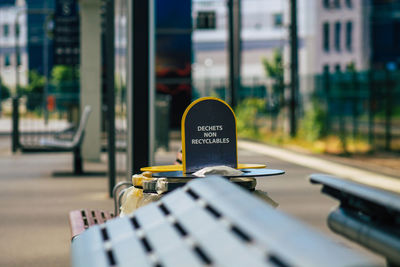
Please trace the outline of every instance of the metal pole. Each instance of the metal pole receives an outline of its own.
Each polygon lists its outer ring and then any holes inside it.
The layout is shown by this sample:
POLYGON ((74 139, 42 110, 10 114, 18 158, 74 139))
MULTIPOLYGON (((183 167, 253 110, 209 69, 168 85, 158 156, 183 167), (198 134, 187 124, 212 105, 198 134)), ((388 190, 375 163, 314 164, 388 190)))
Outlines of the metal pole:
POLYGON ((114 0, 106 0, 105 28, 105 60, 106 72, 105 72, 107 99, 107 128, 108 136, 108 166, 109 188, 109 196, 113 198, 113 189, 116 183, 116 168, 115 166, 116 162, 115 155, 116 151, 115 144, 115 102, 114 79, 114 69, 115 64, 114 59, 114 13, 114 0))
MULTIPOLYGON (((15 34, 15 90, 13 100, 13 108, 12 121, 13 119, 12 126, 12 152, 16 152, 19 146, 19 107, 18 103, 19 103, 20 90, 19 85, 20 81, 19 73, 18 58, 20 53, 20 49, 19 44, 20 34, 15 34)), ((15 31, 18 27, 19 16, 24 12, 31 14, 52 14, 53 11, 48 9, 33 9, 29 10, 21 9, 17 11, 14 23, 14 27, 15 31)))
POLYGON ((12 98, 12 152, 14 152, 15 153, 19 147, 19 98, 16 96, 12 98))
POLYGON ((152 129, 155 128, 151 126, 154 122, 151 110, 155 105, 151 106, 152 96, 154 93, 154 58, 153 54, 154 44, 154 0, 145 0, 141 1, 128 1, 129 22, 128 59, 128 71, 131 73, 128 76, 128 156, 128 178, 133 173, 139 173, 141 167, 149 166, 152 158, 151 143, 152 129))
MULTIPOLYGON (((47 27, 47 22, 48 18, 46 17, 44 21, 43 30, 44 30, 43 35, 43 43, 44 41, 43 50, 43 57, 45 82, 43 96, 43 101, 44 115, 45 123, 47 126, 48 120, 48 114, 47 105, 48 85, 48 50, 47 27)), ((47 1, 45 1, 45 9, 47 9, 47 1)))
POLYGON ((361 98, 359 92, 358 80, 358 76, 357 72, 354 71, 352 75, 352 95, 353 119, 353 138, 356 139, 358 135, 358 103, 361 102, 360 99, 361 98))
MULTIPOLYGON (((2 81, 1 66, 3 64, 0 64, 0 119, 2 115, 2 107, 1 103, 2 99, 2 81)), ((1 57, 1 52, 0 54, 0 59, 1 57)))
MULTIPOLYGON (((18 68, 19 44, 19 35, 15 35, 15 90, 12 102, 12 151, 14 154, 17 150, 19 146, 19 96, 20 92, 19 87, 19 72, 18 68)), ((17 12, 14 25, 14 29, 17 29, 19 15, 21 14, 22 10, 21 10, 17 12)))
POLYGON ((385 85, 386 88, 385 93, 385 100, 386 98, 385 105, 385 150, 391 151, 391 140, 392 139, 391 132, 391 127, 392 121, 391 123, 392 113, 392 84, 390 78, 390 74, 389 70, 386 70, 385 73, 386 84, 385 85))
POLYGON ((156 150, 155 141, 156 137, 155 136, 156 128, 155 130, 156 107, 156 75, 155 71, 156 67, 156 32, 156 16, 155 12, 156 8, 156 0, 150 0, 149 3, 148 19, 149 27, 149 37, 148 41, 149 51, 149 74, 148 78, 149 88, 149 106, 148 104, 149 120, 148 130, 149 132, 149 154, 148 156, 149 166, 153 166, 155 159, 155 148, 156 150))
POLYGON ((324 72, 322 76, 323 78, 323 85, 325 90, 326 100, 326 120, 325 118, 326 130, 328 134, 331 130, 331 107, 330 102, 331 98, 330 93, 331 80, 331 76, 329 72, 327 71, 328 72, 324 72))
POLYGON ((229 36, 228 40, 229 44, 229 77, 230 99, 230 104, 233 108, 237 105, 238 99, 238 95, 240 90, 241 82, 241 0, 228 0, 228 16, 229 36))
MULTIPOLYGON (((19 16, 24 12, 27 14, 45 14, 49 15, 53 14, 53 10, 45 8, 41 9, 21 9, 17 11, 14 24, 15 29, 17 28, 19 16)), ((15 86, 16 86, 15 90, 15 94, 19 96, 19 74, 17 60, 18 62, 18 55, 20 54, 19 41, 19 34, 15 39, 15 69, 16 81, 15 86)))
POLYGON ((372 70, 371 69, 368 73, 368 88, 369 92, 368 97, 369 106, 368 111, 368 141, 370 146, 373 147, 374 145, 375 133, 374 116, 376 99, 375 96, 375 87, 374 78, 372 70))
POLYGON ((296 111, 297 105, 298 83, 298 47, 297 24, 297 0, 290 0, 290 50, 291 65, 290 66, 291 69, 290 74, 290 103, 289 107, 290 129, 290 136, 294 137, 297 132, 297 124, 296 111))
MULTIPOLYGON (((15 39, 15 94, 18 98, 20 93, 19 86, 19 73, 18 58, 20 53, 19 44, 19 36, 16 36, 15 39)), ((18 26, 18 14, 17 14, 14 25, 14 29, 16 29, 18 26)))

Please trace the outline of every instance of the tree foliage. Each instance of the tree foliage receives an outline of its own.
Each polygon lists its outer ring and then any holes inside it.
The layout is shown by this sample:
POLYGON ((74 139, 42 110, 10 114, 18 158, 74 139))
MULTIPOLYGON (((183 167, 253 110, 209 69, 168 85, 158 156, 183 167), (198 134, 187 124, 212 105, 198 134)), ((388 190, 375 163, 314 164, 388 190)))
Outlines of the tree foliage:
POLYGON ((271 59, 262 58, 262 61, 266 76, 270 78, 273 83, 272 88, 273 86, 273 97, 274 105, 276 105, 278 109, 284 104, 284 73, 282 50, 276 49, 271 59))
POLYGON ((54 87, 56 92, 63 93, 77 93, 78 90, 79 72, 77 68, 70 66, 61 65, 57 65, 52 69, 51 76, 51 82, 54 87))
POLYGON ((2 82, 0 77, 0 101, 1 101, 10 97, 11 96, 11 92, 9 88, 4 84, 2 82))
POLYGON ((263 58, 262 61, 266 75, 266 76, 271 78, 272 79, 277 83, 283 84, 283 76, 284 72, 282 58, 282 54, 281 50, 278 49, 274 51, 274 53, 272 59, 263 58))
POLYGON ((28 76, 29 78, 29 82, 27 86, 23 88, 23 92, 28 94, 42 94, 44 89, 45 83, 45 77, 39 74, 36 70, 33 70, 29 72, 28 76))

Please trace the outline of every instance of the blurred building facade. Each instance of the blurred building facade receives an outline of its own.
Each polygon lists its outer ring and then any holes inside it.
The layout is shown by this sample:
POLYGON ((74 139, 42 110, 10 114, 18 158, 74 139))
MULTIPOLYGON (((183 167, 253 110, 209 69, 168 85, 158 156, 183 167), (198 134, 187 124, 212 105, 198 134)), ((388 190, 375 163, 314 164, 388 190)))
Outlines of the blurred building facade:
POLYGON ((29 70, 35 70, 40 74, 44 74, 45 66, 50 70, 53 64, 52 46, 52 42, 47 35, 47 28, 50 24, 46 24, 47 11, 54 8, 54 0, 2 0, 0 4, 0 73, 3 83, 11 88, 15 88, 17 76, 21 85, 26 85, 28 81, 29 70), (18 76, 15 72, 18 71, 18 76))
POLYGON ((370 44, 370 30, 369 26, 370 20, 370 6, 369 1, 339 0, 330 1, 330 0, 317 1, 315 38, 316 44, 315 66, 314 71, 315 73, 344 71, 348 68, 352 68, 358 70, 365 70, 369 68, 369 61, 371 47, 370 44))
POLYGON ((348 68, 352 68, 358 70, 365 70, 369 68, 369 59, 371 47, 370 44, 370 30, 369 26, 370 10, 369 1, 360 1, 348 0, 336 1, 318 1, 317 8, 317 15, 316 44, 315 73, 344 71, 348 68))
MULTIPOLYGON (((326 71, 344 71, 349 68, 361 71, 371 68, 393 67, 398 65, 400 52, 400 15, 400 0, 298 0, 299 75, 316 74, 326 71)), ((242 77, 261 77, 265 75, 261 62, 262 58, 270 56, 275 49, 283 49, 288 46, 289 6, 289 1, 273 0, 242 0, 242 77)), ((193 34, 195 71, 195 78, 206 77, 216 78, 227 77, 227 8, 226 1, 220 0, 194 0, 192 11, 194 30, 193 34)))
MULTIPOLYGON (((262 59, 267 56, 272 54, 275 49, 283 49, 286 39, 286 32, 284 22, 284 13, 288 5, 287 1, 275 0, 242 0, 241 6, 242 8, 242 30, 241 34, 242 42, 242 77, 252 77, 256 76, 261 77, 265 75, 262 63, 262 59)), ((193 43, 194 63, 194 79, 201 79, 205 77, 215 79, 219 79, 227 77, 228 69, 227 65, 228 57, 227 53, 228 23, 228 10, 226 1, 218 0, 193 0, 192 10, 192 14, 194 30, 192 38, 193 43)))
POLYGON ((363 71, 373 69, 384 69, 395 70, 399 68, 400 60, 400 0, 321 0, 316 2, 315 16, 316 20, 315 25, 315 42, 314 73, 346 71, 347 70, 363 71))
POLYGON ((28 67, 27 31, 26 14, 21 14, 22 7, 14 5, 13 1, 8 1, 7 3, 3 3, 0 7, 0 75, 3 83, 11 88, 15 88, 16 80, 16 71, 20 72, 19 73, 20 84, 25 85, 28 81, 27 71, 28 67), (19 56, 16 55, 16 41, 18 38, 19 50, 19 56), (15 24, 18 12, 19 13, 17 25, 16 22, 15 24))

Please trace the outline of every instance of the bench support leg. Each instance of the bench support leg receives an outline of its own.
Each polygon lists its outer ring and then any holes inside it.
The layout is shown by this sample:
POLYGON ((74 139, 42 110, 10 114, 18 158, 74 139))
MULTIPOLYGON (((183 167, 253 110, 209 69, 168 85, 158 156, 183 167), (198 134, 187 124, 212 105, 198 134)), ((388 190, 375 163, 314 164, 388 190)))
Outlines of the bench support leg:
POLYGON ((74 174, 79 175, 79 174, 83 174, 83 165, 82 161, 81 152, 80 146, 76 147, 73 152, 74 170, 74 174))

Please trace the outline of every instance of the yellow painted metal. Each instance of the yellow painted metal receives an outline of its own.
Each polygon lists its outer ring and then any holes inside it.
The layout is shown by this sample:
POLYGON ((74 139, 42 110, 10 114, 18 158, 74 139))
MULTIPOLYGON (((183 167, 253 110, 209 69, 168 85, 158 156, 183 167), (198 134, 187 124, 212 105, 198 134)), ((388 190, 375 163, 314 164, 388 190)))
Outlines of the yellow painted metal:
MULTIPOLYGON (((143 171, 147 171, 155 173, 160 172, 178 171, 182 171, 183 169, 182 165, 159 165, 161 166, 156 166, 144 167, 139 170, 143 171)), ((238 167, 238 169, 253 169, 264 168, 267 166, 264 164, 240 164, 239 162, 238 167)))

